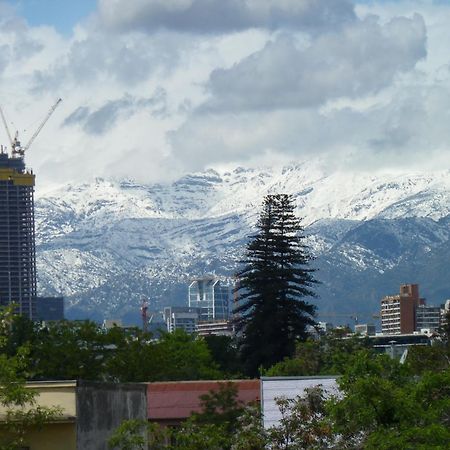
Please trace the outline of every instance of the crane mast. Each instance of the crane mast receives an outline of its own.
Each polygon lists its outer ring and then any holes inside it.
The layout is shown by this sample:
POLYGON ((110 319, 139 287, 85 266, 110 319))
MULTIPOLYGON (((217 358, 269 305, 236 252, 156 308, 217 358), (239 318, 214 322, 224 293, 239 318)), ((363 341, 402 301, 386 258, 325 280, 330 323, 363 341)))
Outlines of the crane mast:
POLYGON ((3 123, 7 134, 12 148, 13 145, 13 140, 8 126, 4 115, 3 110, 0 105, 0 112, 3 123))

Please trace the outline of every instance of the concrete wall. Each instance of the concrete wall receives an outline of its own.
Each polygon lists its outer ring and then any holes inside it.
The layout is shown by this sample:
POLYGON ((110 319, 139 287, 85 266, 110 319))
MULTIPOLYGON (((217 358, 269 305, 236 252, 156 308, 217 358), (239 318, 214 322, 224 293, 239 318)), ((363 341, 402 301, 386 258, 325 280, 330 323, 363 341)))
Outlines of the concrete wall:
MULTIPOLYGON (((46 424, 39 428, 34 427, 29 429, 26 436, 26 445, 32 450, 76 450, 76 427, 75 423, 76 419, 76 381, 49 381, 45 382, 31 382, 27 383, 26 387, 33 390, 37 393, 35 400, 36 404, 23 408, 27 411, 31 406, 58 407, 61 409, 61 414, 56 417, 55 422, 46 424)), ((0 423, 6 412, 4 408, 0 407, 0 423)), ((0 429, 0 436, 4 437, 3 435, 4 431, 0 429)))
POLYGON ((79 382, 77 389, 77 449, 82 450, 108 450, 107 442, 112 433, 125 419, 147 419, 146 390, 146 384, 120 384, 79 382))

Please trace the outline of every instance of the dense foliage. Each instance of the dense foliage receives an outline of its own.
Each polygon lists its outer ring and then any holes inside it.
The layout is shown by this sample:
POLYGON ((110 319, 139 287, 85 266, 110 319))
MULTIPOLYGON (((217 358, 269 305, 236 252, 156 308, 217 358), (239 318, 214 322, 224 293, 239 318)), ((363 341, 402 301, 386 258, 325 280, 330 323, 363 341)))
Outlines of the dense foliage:
POLYGON ((315 296, 312 288, 316 282, 313 272, 309 265, 312 258, 309 250, 305 243, 305 238, 300 220, 294 215, 294 204, 292 196, 283 194, 265 196, 257 227, 257 232, 248 244, 243 268, 237 275, 238 281, 239 302, 236 310, 236 325, 241 334, 239 343, 242 360, 245 364, 246 373, 252 376, 257 375, 260 367, 267 368, 285 357, 291 356, 294 352, 296 341, 306 339, 308 325, 314 325, 315 307, 304 299, 315 296))
POLYGON ((87 321, 64 321, 46 324, 33 323, 22 317, 14 317, 5 344, 5 350, 10 356, 15 355, 22 346, 27 346, 29 353, 26 362, 27 378, 36 380, 85 379, 83 380, 128 382, 135 381, 162 381, 208 379, 222 378, 223 374, 214 361, 208 346, 204 340, 180 331, 173 333, 163 333, 159 340, 154 340, 151 335, 136 328, 126 329, 117 327, 107 330, 101 329, 97 324, 87 321))
POLYGON ((18 450, 25 447, 27 433, 34 429, 39 429, 47 422, 58 418, 60 411, 58 407, 45 407, 36 405, 35 399, 36 393, 30 389, 27 389, 25 385, 28 374, 30 348, 26 345, 18 346, 15 350, 15 354, 11 356, 7 351, 11 326, 14 319, 12 306, 7 308, 0 308, 0 409, 1 413, 0 434, 0 450, 18 450))

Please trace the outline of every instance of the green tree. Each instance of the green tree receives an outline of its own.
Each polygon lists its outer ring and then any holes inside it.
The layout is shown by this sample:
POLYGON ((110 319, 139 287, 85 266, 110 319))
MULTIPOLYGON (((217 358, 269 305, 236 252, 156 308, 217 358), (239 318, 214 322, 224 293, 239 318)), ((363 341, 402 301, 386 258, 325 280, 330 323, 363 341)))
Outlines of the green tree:
POLYGON ((420 375, 430 370, 430 368, 437 372, 450 368, 450 355, 449 348, 441 342, 437 342, 430 346, 411 346, 408 350, 406 361, 406 364, 413 374, 420 375))
POLYGON ((352 363, 351 361, 355 354, 364 349, 368 350, 370 345, 367 339, 359 336, 355 336, 343 339, 333 332, 320 336, 320 339, 309 339, 303 342, 301 341, 297 342, 294 356, 291 358, 286 358, 273 366, 266 371, 264 375, 271 376, 282 376, 333 375, 343 374, 352 363))
POLYGON ((114 340, 114 350, 106 362, 106 375, 110 380, 125 382, 148 381, 166 381, 212 379, 222 378, 222 374, 213 361, 211 354, 204 340, 193 335, 188 334, 182 330, 177 330, 173 333, 163 333, 158 341, 151 340, 149 335, 140 332, 131 336, 120 337, 114 340))
POLYGON ((281 418, 278 425, 271 427, 267 432, 267 448, 278 450, 323 449, 330 448, 335 439, 333 434, 331 422, 328 421, 325 416, 325 403, 323 390, 319 387, 307 389, 304 394, 293 399, 281 398, 277 399, 277 405, 280 410, 281 418))
POLYGON ((242 413, 238 418, 237 426, 232 438, 231 450, 258 450, 265 449, 268 443, 268 437, 266 431, 262 425, 263 419, 260 406, 259 404, 251 404, 246 406, 242 413))
POLYGON ((239 282, 239 303, 235 310, 237 330, 241 333, 240 343, 240 352, 248 374, 252 376, 256 376, 260 367, 267 368, 286 357, 292 356, 295 350, 295 344, 298 339, 303 340, 308 336, 307 327, 314 324, 315 307, 306 301, 305 297, 315 297, 313 287, 317 282, 314 277, 314 270, 309 267, 312 257, 306 244, 302 225, 294 213, 294 202, 292 196, 283 194, 265 196, 262 209, 257 225, 257 232, 248 243, 244 267, 237 275, 239 282))
POLYGON ((200 396, 202 411, 199 413, 194 413, 180 429, 173 433, 173 438, 175 442, 173 449, 182 450, 193 450, 202 448, 222 450, 230 450, 234 434, 238 428, 239 418, 243 413, 245 408, 244 404, 238 400, 238 388, 236 384, 229 382, 219 384, 218 389, 211 390, 208 394, 200 396))
POLYGON ((345 448, 374 450, 415 449, 446 449, 450 440, 450 368, 437 373, 424 372, 419 379, 411 373, 408 367, 384 355, 375 355, 366 351, 362 351, 354 356, 345 373, 339 381, 342 397, 331 400, 328 406, 328 417, 332 421, 335 435, 340 436, 345 444, 345 448))
POLYGON ((0 308, 0 408, 3 412, 0 425, 0 450, 15 450, 25 447, 27 436, 30 430, 41 428, 46 423, 56 420, 61 413, 60 409, 56 407, 43 407, 36 404, 36 392, 26 387, 27 370, 29 366, 29 348, 25 345, 17 346, 15 355, 11 356, 7 353, 12 326, 15 319, 13 314, 14 306, 4 308, 0 308))
POLYGON ((110 449, 119 450, 144 450, 148 449, 153 450, 159 450, 168 449, 168 444, 170 441, 171 432, 169 428, 163 428, 156 424, 150 423, 144 420, 136 419, 131 419, 123 422, 112 434, 108 441, 108 445, 110 449))
POLYGON ((222 426, 230 436, 236 428, 239 416, 244 412, 244 404, 238 400, 238 387, 236 383, 230 382, 219 384, 218 389, 211 391, 207 394, 200 396, 202 411, 201 413, 197 413, 192 416, 192 420, 197 424, 209 424, 222 426))
POLYGON ((238 352, 237 344, 234 338, 227 336, 208 335, 204 337, 204 339, 213 359, 226 378, 238 378, 241 376, 242 370, 238 352))
POLYGON ((105 359, 109 351, 107 346, 108 342, 107 337, 96 323, 88 321, 62 321, 51 323, 39 329, 37 338, 30 349, 35 373, 34 378, 51 380, 64 379, 74 379, 97 380, 103 379, 105 359))

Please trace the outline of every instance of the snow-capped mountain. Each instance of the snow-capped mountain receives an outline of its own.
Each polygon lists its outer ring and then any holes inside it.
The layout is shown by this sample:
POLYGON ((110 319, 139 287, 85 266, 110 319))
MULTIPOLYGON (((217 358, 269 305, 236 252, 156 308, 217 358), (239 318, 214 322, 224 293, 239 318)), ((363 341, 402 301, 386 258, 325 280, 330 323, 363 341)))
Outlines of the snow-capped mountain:
POLYGON ((246 242, 256 220, 263 197, 269 193, 289 193, 295 196, 298 212, 307 230, 309 243, 316 257, 317 277, 322 283, 318 289, 320 296, 315 302, 323 319, 337 322, 347 314, 367 316, 378 311, 379 298, 383 295, 397 292, 400 282, 417 282, 421 284, 421 292, 433 304, 450 297, 449 265, 450 261, 450 171, 425 174, 352 174, 341 172, 326 173, 317 162, 308 162, 277 169, 236 169, 230 172, 210 170, 185 176, 174 183, 145 185, 128 180, 96 180, 91 183, 66 186, 41 195, 37 192, 36 215, 38 270, 41 294, 63 294, 67 299, 68 317, 122 317, 137 321, 141 295, 150 296, 152 308, 157 309, 166 304, 180 304, 186 301, 188 279, 210 272, 229 277, 236 271, 246 242))

